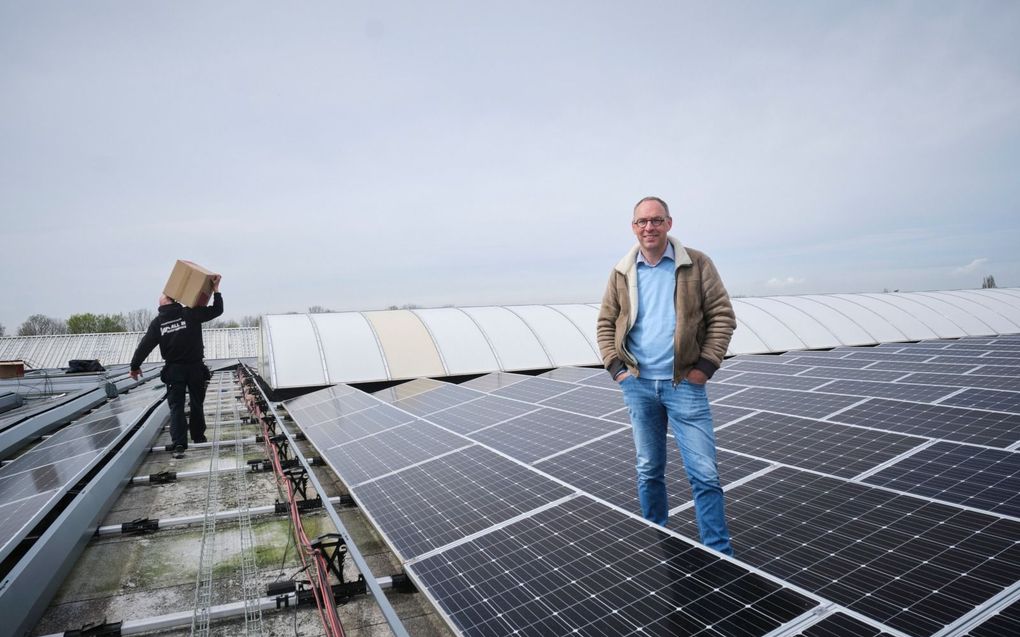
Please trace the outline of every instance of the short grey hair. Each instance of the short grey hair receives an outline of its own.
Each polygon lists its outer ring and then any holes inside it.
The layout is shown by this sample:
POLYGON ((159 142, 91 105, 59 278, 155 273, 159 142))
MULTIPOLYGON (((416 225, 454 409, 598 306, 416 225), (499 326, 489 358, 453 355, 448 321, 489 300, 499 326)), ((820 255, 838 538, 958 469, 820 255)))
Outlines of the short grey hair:
POLYGON ((668 204, 662 199, 658 197, 654 196, 648 196, 643 198, 636 203, 634 207, 634 211, 636 212, 636 208, 640 206, 643 203, 650 201, 656 202, 661 205, 664 210, 666 214, 666 217, 670 217, 670 214, 668 204))

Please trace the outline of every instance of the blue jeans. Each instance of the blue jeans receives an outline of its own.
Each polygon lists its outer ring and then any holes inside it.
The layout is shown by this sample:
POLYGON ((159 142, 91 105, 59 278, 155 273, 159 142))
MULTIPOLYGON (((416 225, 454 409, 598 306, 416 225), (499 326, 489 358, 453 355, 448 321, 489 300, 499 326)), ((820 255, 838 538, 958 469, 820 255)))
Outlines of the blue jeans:
POLYGON ((666 526, 669 508, 665 482, 667 421, 671 428, 680 450, 692 490, 701 543, 727 555, 733 555, 724 512, 724 499, 717 468, 713 424, 705 386, 682 381, 675 388, 670 380, 652 380, 629 376, 620 383, 625 402, 629 409, 637 455, 638 493, 644 519, 666 526))

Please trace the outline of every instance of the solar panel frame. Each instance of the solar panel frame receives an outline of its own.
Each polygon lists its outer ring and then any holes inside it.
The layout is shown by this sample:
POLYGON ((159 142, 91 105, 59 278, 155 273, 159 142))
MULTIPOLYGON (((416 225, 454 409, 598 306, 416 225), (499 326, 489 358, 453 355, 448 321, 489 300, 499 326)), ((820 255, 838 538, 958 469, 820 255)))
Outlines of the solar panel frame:
POLYGON ((470 446, 473 442, 420 419, 407 424, 389 429, 384 432, 320 450, 340 476, 349 486, 354 487, 367 480, 380 477, 445 453, 470 446))
POLYGON ((739 407, 754 410, 763 410, 795 416, 810 418, 823 418, 837 412, 859 403, 865 399, 860 397, 818 392, 750 387, 743 392, 720 399, 715 404, 719 406, 739 407))
POLYGON ((819 602, 631 517, 581 495, 485 533, 465 543, 409 563, 406 569, 425 590, 438 591, 435 604, 463 636, 622 635, 626 634, 732 636, 763 635, 817 607, 819 602), (536 537, 549 538, 543 543, 533 542, 536 537))
POLYGON ((989 390, 974 388, 968 388, 963 391, 949 396, 941 400, 939 404, 977 409, 1020 414, 1020 392, 1015 392, 996 390, 989 390))
MULTIPOLYGON (((1020 575, 1020 548, 1015 541, 1020 535, 1020 522, 836 478, 781 466, 727 491, 727 509, 737 557, 756 567, 914 637, 929 636, 950 625, 1015 582, 1020 575)), ((689 511, 675 528, 689 536, 698 532, 689 511)))
POLYGON ((932 405, 875 398, 859 404, 829 418, 831 421, 951 441, 1005 448, 1020 440, 1020 415, 1009 414, 938 405, 932 405))
POLYGON ((939 441, 863 479, 865 483, 1001 514, 1020 518, 1020 452, 992 449, 958 443, 939 441))
POLYGON ((470 434, 470 439, 487 445, 509 456, 529 464, 541 459, 566 450, 594 439, 621 430, 621 424, 613 422, 545 407, 539 410, 470 434))
POLYGON ((887 462, 925 443, 927 439, 861 428, 761 411, 716 432, 717 445, 721 449, 738 452, 760 458, 768 462, 775 462, 846 478, 852 478, 887 462))
POLYGON ((353 487, 352 493, 380 531, 387 537, 394 551, 405 561, 515 517, 526 512, 572 495, 575 491, 477 444, 353 487))

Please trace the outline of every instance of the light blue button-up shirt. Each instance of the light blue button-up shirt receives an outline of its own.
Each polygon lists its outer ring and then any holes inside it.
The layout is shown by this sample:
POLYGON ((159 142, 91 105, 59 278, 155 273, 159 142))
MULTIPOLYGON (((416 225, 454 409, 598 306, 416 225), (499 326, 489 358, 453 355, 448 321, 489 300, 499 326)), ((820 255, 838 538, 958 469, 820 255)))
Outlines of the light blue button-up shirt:
POLYGON ((641 251, 637 251, 638 305, 635 323, 627 337, 627 347, 637 360, 640 377, 653 380, 671 380, 673 376, 674 350, 674 338, 676 326, 675 287, 675 252, 672 243, 668 243, 661 259, 653 266, 648 263, 641 251))

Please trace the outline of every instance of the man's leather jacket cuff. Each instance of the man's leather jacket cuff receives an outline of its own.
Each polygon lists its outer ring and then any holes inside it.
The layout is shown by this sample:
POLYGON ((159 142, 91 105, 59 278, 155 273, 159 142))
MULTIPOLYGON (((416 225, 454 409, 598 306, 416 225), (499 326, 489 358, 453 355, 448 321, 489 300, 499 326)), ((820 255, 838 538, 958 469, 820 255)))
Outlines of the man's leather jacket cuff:
POLYGON ((613 379, 615 380, 617 376, 627 369, 625 364, 621 360, 616 360, 612 363, 611 363, 607 369, 613 379))
POLYGON ((701 371, 710 379, 719 367, 709 360, 703 357, 698 360, 698 361, 693 367, 701 371))

